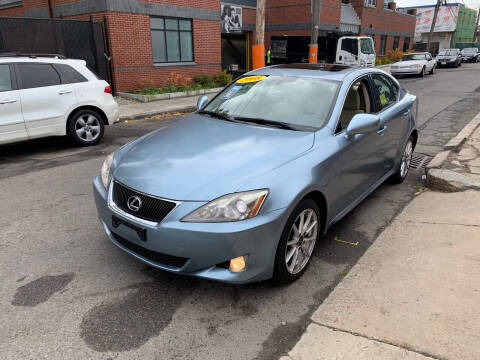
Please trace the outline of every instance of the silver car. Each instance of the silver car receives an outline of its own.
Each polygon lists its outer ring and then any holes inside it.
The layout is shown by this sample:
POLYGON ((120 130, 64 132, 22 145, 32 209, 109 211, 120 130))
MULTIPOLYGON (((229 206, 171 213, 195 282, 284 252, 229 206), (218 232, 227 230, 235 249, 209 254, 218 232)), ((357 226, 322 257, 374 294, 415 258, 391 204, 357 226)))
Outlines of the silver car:
POLYGON ((93 180, 94 196, 101 224, 110 240, 120 248, 143 262, 167 271, 231 283, 243 283, 273 278, 276 282, 287 283, 298 279, 305 271, 311 259, 315 245, 331 226, 341 219, 387 179, 402 183, 407 175, 413 150, 418 138, 416 127, 417 105, 416 97, 408 92, 389 74, 375 68, 352 68, 335 65, 290 64, 265 68, 251 72, 231 83, 210 102, 206 97, 199 98, 198 111, 184 117, 175 123, 131 142, 107 157, 99 175, 93 180))

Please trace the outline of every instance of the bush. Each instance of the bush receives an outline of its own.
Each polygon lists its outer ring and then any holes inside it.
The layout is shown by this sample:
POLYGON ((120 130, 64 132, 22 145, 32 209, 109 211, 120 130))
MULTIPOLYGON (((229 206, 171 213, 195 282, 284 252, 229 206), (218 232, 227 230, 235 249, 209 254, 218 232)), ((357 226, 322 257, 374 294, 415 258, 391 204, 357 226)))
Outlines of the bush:
POLYGON ((380 65, 385 65, 390 64, 394 61, 389 60, 387 57, 378 57, 380 58, 376 58, 375 65, 379 66, 380 65))
POLYGON ((233 80, 233 76, 230 74, 225 70, 223 70, 223 71, 215 75, 214 78, 215 82, 218 87, 222 87, 228 85, 233 80))
POLYGON ((395 62, 401 60, 404 55, 404 52, 400 50, 398 48, 394 50, 389 50, 387 53, 387 58, 393 62, 395 62))

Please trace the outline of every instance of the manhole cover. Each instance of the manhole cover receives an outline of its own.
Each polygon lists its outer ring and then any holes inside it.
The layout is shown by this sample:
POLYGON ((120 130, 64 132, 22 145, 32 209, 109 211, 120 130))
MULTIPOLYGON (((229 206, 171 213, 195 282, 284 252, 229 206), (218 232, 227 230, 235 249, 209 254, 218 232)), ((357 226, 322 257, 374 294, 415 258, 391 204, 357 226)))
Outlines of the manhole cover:
POLYGON ((425 168, 431 160, 432 158, 429 156, 422 154, 417 153, 413 153, 410 165, 410 168, 416 169, 425 168))

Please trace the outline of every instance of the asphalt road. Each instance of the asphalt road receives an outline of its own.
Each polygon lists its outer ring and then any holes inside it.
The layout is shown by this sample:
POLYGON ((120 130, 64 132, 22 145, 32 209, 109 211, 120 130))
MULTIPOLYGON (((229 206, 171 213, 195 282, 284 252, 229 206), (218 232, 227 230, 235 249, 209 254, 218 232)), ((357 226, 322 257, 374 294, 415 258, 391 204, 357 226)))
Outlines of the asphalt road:
MULTIPOLYGON (((332 229, 318 245, 309 269, 299 281, 289 286, 276 287, 267 282, 242 286, 233 286, 169 274, 146 266, 115 247, 107 238, 97 219, 91 189, 91 179, 99 170, 105 155, 127 141, 176 120, 178 115, 120 124, 109 128, 103 143, 94 148, 85 149, 73 148, 63 139, 52 138, 0 147, 0 179, 2 192, 0 200, 0 353, 4 359, 34 358, 72 359, 277 359, 294 345, 307 325, 311 314, 339 282, 401 209, 422 189, 421 170, 412 170, 403 185, 385 184, 332 229)), ((434 76, 401 79, 402 84, 420 97, 420 124, 427 135, 420 138, 423 153, 432 154, 448 134, 460 130, 479 110, 480 64, 466 64, 458 69, 440 69, 434 76)))

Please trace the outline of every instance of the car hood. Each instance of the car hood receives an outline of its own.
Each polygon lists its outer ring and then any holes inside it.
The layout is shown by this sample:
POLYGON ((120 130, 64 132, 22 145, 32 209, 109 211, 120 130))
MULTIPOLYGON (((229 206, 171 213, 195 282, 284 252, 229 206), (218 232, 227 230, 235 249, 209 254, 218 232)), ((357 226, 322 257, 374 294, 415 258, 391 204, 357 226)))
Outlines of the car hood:
POLYGON ((395 65, 401 67, 407 67, 411 65, 418 65, 416 64, 422 65, 426 63, 426 60, 409 60, 405 61, 401 61, 394 64, 395 65))
POLYGON ((162 128, 133 144, 127 152, 122 154, 120 159, 116 159, 116 165, 112 172, 114 179, 136 190, 159 197, 175 200, 194 201, 209 201, 222 195, 234 192, 249 181, 295 158, 312 147, 314 140, 314 133, 288 130, 242 123, 236 123, 210 118, 197 114, 190 114, 170 126, 162 128))

